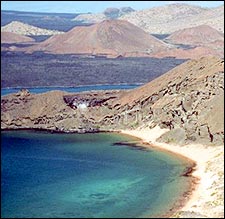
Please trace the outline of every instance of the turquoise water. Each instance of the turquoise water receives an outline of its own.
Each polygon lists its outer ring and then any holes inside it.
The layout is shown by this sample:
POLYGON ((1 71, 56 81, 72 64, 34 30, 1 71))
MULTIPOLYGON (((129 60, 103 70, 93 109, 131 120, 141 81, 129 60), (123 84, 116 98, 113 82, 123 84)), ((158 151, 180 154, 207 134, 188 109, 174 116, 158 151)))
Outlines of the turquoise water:
POLYGON ((123 145, 114 145, 114 143, 124 141, 133 141, 138 139, 132 137, 113 133, 83 134, 51 134, 46 132, 24 131, 3 131, 1 137, 2 142, 1 181, 1 216, 11 218, 45 217, 50 218, 58 217, 65 218, 119 218, 156 217, 163 214, 168 211, 181 194, 187 189, 188 183, 187 178, 180 176, 187 164, 186 162, 166 153, 154 150, 150 150, 123 145))
MULTIPOLYGON (((141 85, 139 84, 121 84, 117 85, 90 85, 86 86, 70 87, 44 87, 30 88, 26 88, 32 93, 42 93, 54 90, 60 90, 70 92, 78 92, 94 90, 108 90, 127 89, 132 89, 137 87, 141 85)), ((1 95, 6 95, 11 93, 15 93, 21 90, 21 88, 2 88, 1 91, 1 95)))

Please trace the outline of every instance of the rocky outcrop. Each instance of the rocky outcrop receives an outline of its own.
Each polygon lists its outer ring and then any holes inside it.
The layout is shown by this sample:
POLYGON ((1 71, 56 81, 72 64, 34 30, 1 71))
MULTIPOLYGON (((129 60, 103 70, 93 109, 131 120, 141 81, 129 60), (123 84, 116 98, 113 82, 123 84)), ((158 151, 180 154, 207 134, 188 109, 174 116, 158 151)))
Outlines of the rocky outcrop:
MULTIPOLYGON (((6 129, 13 128, 11 129, 23 128, 46 129, 56 131, 73 131, 77 132, 92 131, 96 131, 100 128, 102 119, 112 111, 110 105, 110 104, 114 98, 121 94, 119 91, 112 91, 84 93, 72 95, 68 93, 60 91, 54 91, 41 94, 32 94, 24 90, 18 93, 2 97, 1 106, 2 113, 1 128, 6 129)), ((103 129, 111 129, 106 124, 103 129)))
POLYGON ((151 82, 124 95, 117 102, 117 108, 121 111, 127 112, 138 107, 141 114, 142 120, 139 120, 139 125, 146 125, 150 127, 158 125, 162 128, 169 128, 171 131, 162 136, 159 140, 163 141, 177 143, 181 142, 185 143, 194 141, 204 143, 214 143, 223 142, 224 134, 223 122, 224 112, 223 113, 224 103, 223 99, 224 97, 224 61, 221 59, 209 57, 198 60, 189 61, 173 69, 167 73, 151 82))
POLYGON ((35 35, 33 36, 42 35, 52 35, 61 34, 65 32, 54 30, 50 30, 37 27, 27 24, 17 21, 12 21, 12 22, 2 27, 1 28, 1 32, 9 32, 21 35, 28 35, 30 36, 35 35))
POLYGON ((177 144, 181 143, 184 144, 192 142, 201 143, 208 145, 215 145, 224 143, 224 60, 213 57, 208 57, 189 61, 173 69, 162 76, 145 85, 130 91, 97 91, 72 94, 60 91, 54 91, 42 94, 31 94, 26 91, 14 94, 3 96, 1 102, 1 125, 2 129, 13 128, 13 129, 24 128, 39 128, 53 130, 85 132, 83 131, 114 130, 129 128, 146 127, 152 128, 158 125, 162 128, 168 128, 170 131, 162 135, 158 140, 169 143, 177 144))

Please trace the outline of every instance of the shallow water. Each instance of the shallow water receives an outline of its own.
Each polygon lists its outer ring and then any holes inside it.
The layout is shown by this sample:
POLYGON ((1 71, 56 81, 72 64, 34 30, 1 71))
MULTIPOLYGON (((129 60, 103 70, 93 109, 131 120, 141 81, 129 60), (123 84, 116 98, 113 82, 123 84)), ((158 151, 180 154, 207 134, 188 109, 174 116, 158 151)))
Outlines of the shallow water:
POLYGON ((44 217, 51 218, 55 217, 68 218, 116 218, 155 217, 163 214, 170 209, 175 202, 188 186, 187 178, 180 176, 187 164, 185 161, 164 152, 155 150, 142 150, 137 147, 114 145, 115 142, 133 141, 138 139, 129 136, 109 133, 87 134, 52 134, 45 132, 23 131, 3 131, 1 136, 2 140, 2 161, 1 172, 2 176, 1 187, 1 191, 2 203, 1 207, 2 217, 25 217, 44 217))

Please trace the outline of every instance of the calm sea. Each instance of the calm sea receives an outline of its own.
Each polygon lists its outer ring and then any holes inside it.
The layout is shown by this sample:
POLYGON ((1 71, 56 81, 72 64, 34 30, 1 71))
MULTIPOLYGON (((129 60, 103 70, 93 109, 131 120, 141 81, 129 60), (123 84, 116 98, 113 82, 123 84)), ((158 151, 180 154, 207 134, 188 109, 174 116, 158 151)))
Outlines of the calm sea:
POLYGON ((128 146, 126 144, 118 145, 113 144, 117 142, 132 141, 138 141, 133 137, 112 133, 84 134, 62 134, 32 131, 2 131, 1 138, 1 153, 2 157, 1 164, 1 216, 7 218, 33 218, 37 217, 56 218, 118 218, 157 217, 167 212, 183 193, 187 188, 189 184, 186 177, 179 177, 187 165, 186 161, 167 153, 160 151, 128 146))
MULTIPOLYGON (((49 91, 56 90, 60 90, 70 92, 78 92, 96 90, 109 90, 128 89, 132 89, 137 87, 141 85, 139 84, 120 84, 118 85, 90 85, 86 86, 70 87, 44 87, 30 88, 26 88, 32 93, 43 93, 49 91)), ((21 88, 2 88, 1 91, 1 95, 7 95, 5 94, 15 93, 21 90, 21 88)))

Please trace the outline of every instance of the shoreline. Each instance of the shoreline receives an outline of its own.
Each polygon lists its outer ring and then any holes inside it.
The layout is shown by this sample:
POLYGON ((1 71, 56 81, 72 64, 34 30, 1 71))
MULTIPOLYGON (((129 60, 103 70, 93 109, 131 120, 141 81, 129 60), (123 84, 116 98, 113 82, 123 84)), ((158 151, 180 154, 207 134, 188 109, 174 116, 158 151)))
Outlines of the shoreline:
MULTIPOLYGON (((193 177, 190 187, 186 193, 178 201, 173 208, 168 216, 174 218, 183 218, 190 217, 190 213, 195 218, 216 217, 223 218, 224 212, 223 200, 218 200, 218 197, 214 194, 218 194, 218 190, 213 186, 218 177, 218 175, 222 177, 221 171, 224 173, 223 167, 224 166, 220 164, 214 163, 214 158, 219 158, 223 160, 224 145, 212 147, 213 146, 207 147, 199 144, 195 144, 183 145, 182 146, 176 145, 157 142, 156 139, 164 133, 168 131, 168 129, 161 129, 157 126, 152 129, 147 128, 132 130, 120 130, 120 133, 136 137, 142 140, 143 144, 148 148, 156 148, 160 150, 165 150, 178 156, 184 159, 186 159, 196 164, 196 166, 193 166, 192 171, 187 175, 193 177), (213 167, 213 171, 209 171, 209 166, 213 167), (216 203, 218 204, 213 206, 212 203, 216 203), (221 167, 219 170, 218 166, 220 165, 221 167)), ((223 189, 219 192, 223 193, 223 189)))
MULTIPOLYGON (((103 133, 101 132, 110 133, 115 133, 132 136, 139 140, 134 143, 142 145, 139 147, 148 148, 152 148, 176 155, 186 162, 190 164, 180 176, 189 177, 190 181, 190 186, 182 195, 169 211, 163 214, 163 218, 224 218, 224 149, 224 145, 210 146, 204 146, 199 144, 177 145, 162 143, 156 141, 162 134, 168 131, 168 129, 162 129, 157 126, 152 129, 146 128, 138 128, 134 130, 109 130, 105 131, 103 130, 87 131, 83 132, 75 131, 56 130, 27 128, 19 129, 0 129, 3 131, 28 130, 49 132, 48 133, 68 134, 103 133)), ((133 146, 131 142, 131 147, 133 146)))
POLYGON ((90 84, 84 85, 68 86, 59 86, 61 85, 57 86, 38 86, 26 87, 25 86, 21 87, 22 86, 14 87, 3 87, 0 89, 23 89, 25 87, 25 90, 26 89, 35 89, 42 88, 40 89, 45 88, 45 89, 48 88, 76 88, 88 87, 105 86, 140 86, 145 84, 143 83, 135 83, 131 84, 127 83, 121 83, 117 84, 90 84))

